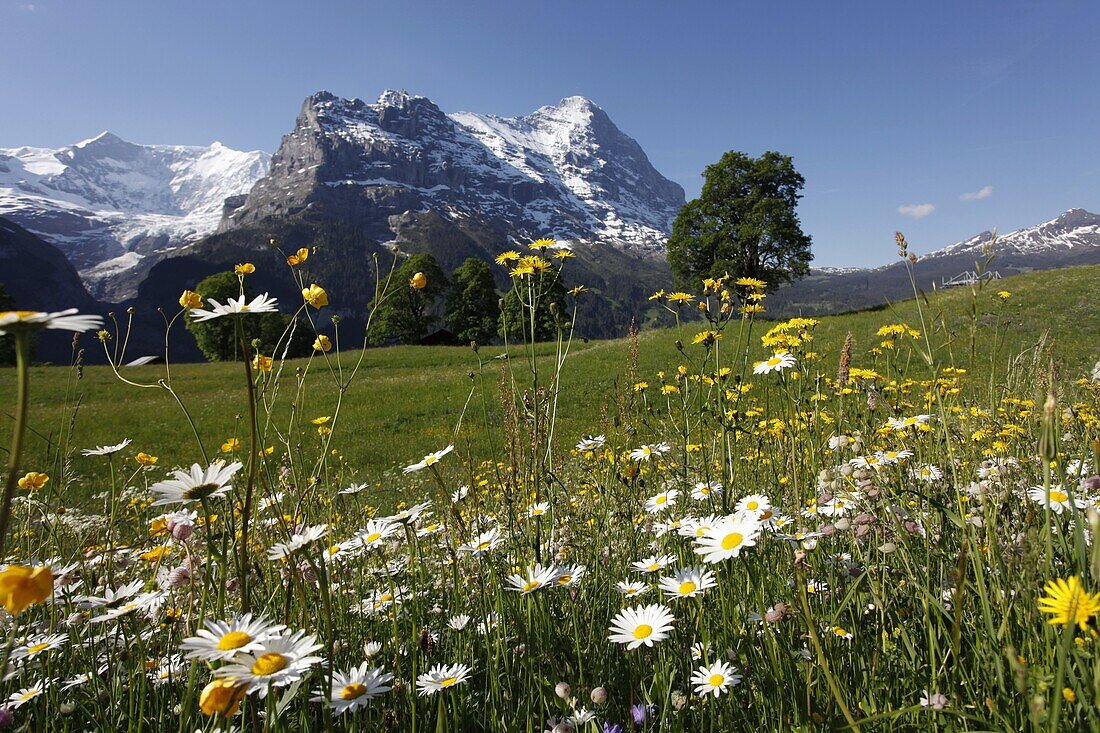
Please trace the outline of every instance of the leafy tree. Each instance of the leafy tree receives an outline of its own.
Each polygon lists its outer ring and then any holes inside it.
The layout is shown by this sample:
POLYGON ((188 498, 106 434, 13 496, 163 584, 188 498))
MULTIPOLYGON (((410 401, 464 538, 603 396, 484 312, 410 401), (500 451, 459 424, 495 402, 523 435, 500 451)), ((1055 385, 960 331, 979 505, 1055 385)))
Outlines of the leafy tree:
MULTIPOLYGON (((188 316, 185 326, 193 335, 199 348, 210 361, 240 360, 241 354, 236 329, 237 318, 232 315, 205 321, 195 321, 188 316)), ((249 344, 257 338, 260 342, 260 353, 271 355, 282 336, 292 321, 294 316, 281 313, 248 314, 240 319, 243 324, 245 342, 249 344)), ((196 286, 195 290, 206 300, 213 298, 223 303, 240 295, 240 282, 233 272, 222 272, 207 277, 196 286)), ((287 355, 291 357, 304 356, 311 351, 314 336, 306 323, 299 319, 291 339, 287 355)), ((244 295, 249 298, 255 295, 245 281, 244 295)))
POLYGON ((499 299, 491 269, 485 261, 477 258, 468 258, 453 273, 453 284, 447 298, 447 323, 460 341, 476 341, 483 344, 492 340, 496 334, 500 312, 499 299))
POLYGON ((802 232, 796 209, 805 180, 794 168, 791 157, 770 151, 757 158, 732 150, 704 170, 705 180, 700 197, 686 204, 676 218, 668 244, 669 263, 680 287, 687 289, 698 288, 703 278, 720 276, 727 272, 734 277, 750 277, 767 281, 769 289, 804 276, 809 270, 811 238, 802 232))
POLYGON ((556 338, 559 320, 564 318, 566 307, 566 292, 557 269, 552 267, 548 272, 515 277, 513 287, 505 297, 502 305, 498 333, 516 342, 530 337, 531 302, 535 303, 535 341, 542 341, 556 338))
POLYGON ((427 253, 418 253, 412 255, 394 272, 382 294, 368 334, 369 344, 380 345, 389 343, 416 344, 427 335, 438 320, 437 302, 448 289, 447 278, 432 255, 427 253), (413 280, 419 272, 424 276, 423 284, 413 280))

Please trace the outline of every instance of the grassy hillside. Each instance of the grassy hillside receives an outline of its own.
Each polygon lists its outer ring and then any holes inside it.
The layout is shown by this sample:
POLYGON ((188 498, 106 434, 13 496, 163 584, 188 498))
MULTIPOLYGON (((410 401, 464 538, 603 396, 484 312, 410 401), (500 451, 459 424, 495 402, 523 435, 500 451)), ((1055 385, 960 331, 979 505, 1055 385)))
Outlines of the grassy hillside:
MULTIPOLYGON (((393 347, 364 353, 360 374, 346 394, 340 418, 345 428, 336 446, 360 480, 375 482, 387 471, 454 442, 462 452, 481 460, 491 456, 484 419, 496 425, 500 419, 501 347, 485 347, 478 356, 466 347, 393 347), (461 435, 453 437, 465 405, 466 409, 461 435)), ((1100 282, 1100 268, 1092 265, 1011 277, 977 293, 963 288, 933 295, 924 307, 932 341, 942 350, 945 363, 970 364, 971 324, 975 325, 974 375, 1001 381, 1012 356, 1043 343, 1070 378, 1088 370, 1099 357, 1100 325, 1094 298, 1100 282), (1006 301, 995 296, 1001 289, 1012 292, 1006 301), (1002 343, 993 354, 994 331, 1002 343)), ((139 389, 123 383, 106 367, 88 366, 79 372, 58 366, 33 369, 29 452, 33 463, 50 464, 66 433, 68 451, 133 438, 134 444, 121 455, 128 458, 140 450, 160 456, 162 465, 171 466, 200 460, 192 433, 170 394, 159 388, 139 389)), ((583 434, 611 431, 616 398, 627 399, 634 381, 654 382, 658 369, 673 371, 682 360, 676 352, 676 329, 645 331, 638 340, 636 377, 629 377, 631 340, 575 342, 563 371, 558 428, 559 442, 567 447, 583 434)), ((208 451, 213 455, 228 437, 245 438, 243 369, 240 364, 186 364, 172 367, 172 384, 191 412, 208 451)), ((822 318, 813 344, 825 365, 835 365, 846 332, 855 338, 853 365, 871 366, 878 327, 900 321, 921 329, 915 301, 911 300, 878 309, 822 318)), ((298 413, 292 409, 294 379, 284 379, 283 391, 274 397, 275 414, 283 427, 291 418, 300 422, 335 413, 336 393, 332 379, 320 363, 314 363, 303 381, 298 413)), ((11 426, 14 371, 0 371, 0 446, 6 447, 11 426)), ((149 384, 164 376, 163 365, 125 369, 126 379, 149 384)), ((541 370, 553 368, 555 344, 538 346, 541 370)), ((689 323, 683 332, 686 353, 698 355, 700 347, 689 345, 699 326, 689 323)), ((344 352, 338 362, 346 371, 361 357, 360 352, 344 352)), ((89 462, 76 451, 73 460, 77 476, 87 473, 89 462)), ((762 356, 758 338, 771 324, 757 321, 751 339, 762 356)), ((306 366, 304 362, 287 362, 284 375, 306 366)), ((512 358, 522 358, 522 348, 513 348, 512 358)))

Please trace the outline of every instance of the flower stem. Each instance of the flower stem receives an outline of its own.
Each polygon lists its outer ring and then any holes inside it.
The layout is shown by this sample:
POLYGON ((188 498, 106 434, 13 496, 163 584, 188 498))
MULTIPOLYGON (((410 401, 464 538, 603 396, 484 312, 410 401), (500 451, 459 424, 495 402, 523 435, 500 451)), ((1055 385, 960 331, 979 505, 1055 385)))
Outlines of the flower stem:
POLYGON ((18 331, 14 333, 15 339, 17 363, 17 395, 14 426, 10 451, 8 458, 8 473, 0 511, 0 561, 5 557, 6 544, 11 505, 18 479, 18 471, 26 425, 28 402, 30 347, 29 335, 24 332, 18 331))
POLYGON ((241 536, 239 549, 241 604, 242 613, 247 613, 250 609, 249 586, 249 525, 254 489, 258 446, 258 429, 253 378, 248 349, 244 339, 243 328, 238 319, 238 324, 243 362, 246 376, 249 417, 250 439, 247 486, 244 502, 241 513, 241 536))

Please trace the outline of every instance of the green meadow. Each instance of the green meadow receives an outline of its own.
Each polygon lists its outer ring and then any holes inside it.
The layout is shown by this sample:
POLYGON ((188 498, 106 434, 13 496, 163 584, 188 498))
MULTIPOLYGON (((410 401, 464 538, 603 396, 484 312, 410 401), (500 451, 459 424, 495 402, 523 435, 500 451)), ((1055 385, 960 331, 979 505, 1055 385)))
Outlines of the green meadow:
MULTIPOLYGON (((362 482, 378 482, 394 468, 451 443, 477 461, 494 457, 485 424, 500 427, 502 360, 508 356, 526 362, 524 345, 507 350, 500 346, 484 346, 477 355, 467 347, 405 346, 341 352, 338 367, 349 371, 361 358, 361 370, 346 392, 340 417, 345 434, 338 447, 351 476, 362 482)), ((1099 357, 1100 318, 1094 295, 1100 287, 1100 267, 1076 267, 1017 276, 986 284, 981 290, 964 287, 928 294, 925 317, 942 357, 996 383, 1023 369, 1046 368, 1051 359, 1069 375, 1085 373, 1099 357), (1004 301, 995 294, 1003 290, 1012 294, 1004 301)), ((164 466, 186 465, 197 457, 194 436, 172 396, 159 388, 137 388, 123 382, 107 366, 87 366, 80 370, 53 366, 32 369, 28 460, 35 465, 50 465, 69 455, 77 478, 93 472, 79 456, 79 449, 133 439, 129 456, 141 450, 158 456, 164 466)), ((681 361, 676 345, 678 337, 689 354, 700 350, 689 341, 702 327, 698 321, 686 321, 681 329, 646 330, 633 339, 571 341, 562 375, 556 433, 561 446, 569 447, 584 435, 608 432, 621 404, 637 397, 632 389, 635 382, 655 383, 658 370, 673 370, 681 361)), ((206 449, 213 455, 228 438, 246 439, 246 400, 240 363, 189 363, 170 366, 173 387, 193 417, 206 449)), ((846 333, 854 335, 853 365, 869 365, 881 325, 899 322, 922 328, 914 300, 889 304, 877 309, 821 318, 815 341, 821 361, 835 366, 846 333)), ((312 364, 299 396, 284 384, 273 402, 283 416, 301 423, 334 413, 337 389, 325 363, 312 364), (300 397, 301 410, 291 416, 291 403, 300 397)), ((0 381, 0 446, 6 446, 14 393, 14 371, 0 381)), ((166 375, 162 365, 122 369, 122 376, 135 383, 154 384, 166 375)), ((560 346, 555 342, 536 345, 540 370, 552 369, 560 346)), ((757 337, 771 326, 765 315, 752 327, 752 356, 760 359, 766 354, 757 337)), ((289 360, 281 367, 285 377, 306 366, 305 360, 289 360)), ((83 338, 88 349, 100 349, 90 333, 83 338)), ((179 328, 178 338, 191 338, 179 328)))

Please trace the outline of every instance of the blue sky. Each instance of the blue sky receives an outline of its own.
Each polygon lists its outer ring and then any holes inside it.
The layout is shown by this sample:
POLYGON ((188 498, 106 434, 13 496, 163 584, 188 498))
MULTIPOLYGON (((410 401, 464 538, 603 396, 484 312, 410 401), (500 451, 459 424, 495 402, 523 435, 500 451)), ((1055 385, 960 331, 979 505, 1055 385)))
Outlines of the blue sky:
POLYGON ((1100 211, 1100 96, 1098 92, 1100 3, 1080 0, 969 2, 612 2, 561 0, 550 2, 234 2, 0 0, 0 101, 0 146, 63 146, 108 129, 136 143, 206 144, 216 139, 234 148, 274 150, 291 127, 303 98, 319 89, 373 100, 383 88, 401 88, 430 97, 444 109, 516 115, 576 93, 591 98, 645 148, 656 168, 696 196, 704 167, 732 148, 754 154, 770 149, 790 154, 807 181, 800 213, 819 265, 875 265, 893 260, 893 231, 903 229, 917 252, 928 251, 994 227, 1002 231, 1037 224, 1075 206, 1100 211))

